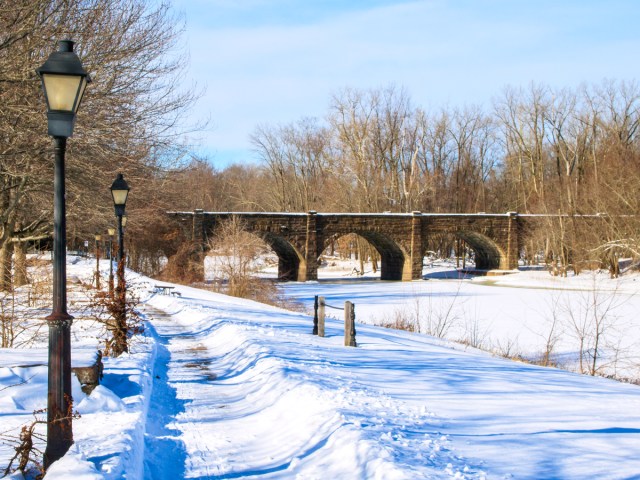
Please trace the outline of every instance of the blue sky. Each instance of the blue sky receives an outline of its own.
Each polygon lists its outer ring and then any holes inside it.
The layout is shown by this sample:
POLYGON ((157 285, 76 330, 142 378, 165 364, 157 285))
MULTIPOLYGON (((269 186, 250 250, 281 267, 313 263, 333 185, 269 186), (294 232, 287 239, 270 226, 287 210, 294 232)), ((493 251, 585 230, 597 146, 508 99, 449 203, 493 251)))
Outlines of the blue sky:
POLYGON ((209 130, 201 133, 199 151, 220 168, 232 162, 256 162, 249 137, 258 124, 289 124, 303 117, 322 117, 327 113, 331 96, 346 87, 369 89, 392 85, 405 88, 415 105, 428 109, 475 104, 490 107, 492 97, 498 96, 505 86, 526 87, 533 82, 572 89, 583 83, 596 84, 605 79, 632 80, 640 79, 640 33, 640 0, 431 0, 409 1, 377 0, 174 0, 175 9, 185 15, 187 27, 184 39, 191 58, 187 78, 207 90, 191 114, 194 119, 211 117, 209 130))

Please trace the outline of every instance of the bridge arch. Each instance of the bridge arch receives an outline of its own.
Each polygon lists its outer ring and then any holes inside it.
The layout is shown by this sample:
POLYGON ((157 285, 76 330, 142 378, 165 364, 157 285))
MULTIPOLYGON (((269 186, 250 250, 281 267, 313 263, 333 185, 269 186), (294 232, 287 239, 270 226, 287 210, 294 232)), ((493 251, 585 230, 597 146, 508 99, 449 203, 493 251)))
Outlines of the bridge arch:
POLYGON ((459 231, 455 234, 463 240, 475 252, 475 268, 479 270, 489 270, 501 268, 505 254, 499 246, 489 237, 478 232, 470 231, 459 231))
POLYGON ((363 238, 377 251, 380 256, 380 268, 381 280, 402 280, 405 268, 405 260, 407 256, 402 247, 387 235, 376 231, 372 231, 355 229, 347 229, 338 233, 334 233, 324 240, 322 251, 323 252, 329 247, 332 241, 349 234, 354 234, 363 238))
MULTIPOLYGON (((278 259, 278 268, 277 279, 280 281, 294 281, 305 278, 307 269, 306 261, 299 251, 299 247, 292 242, 293 239, 287 237, 288 228, 281 226, 277 228, 256 228, 256 225, 246 222, 240 216, 241 220, 240 227, 242 231, 262 241, 265 246, 271 249, 278 259)), ((201 244, 202 252, 206 256, 211 246, 209 239, 214 238, 218 229, 222 223, 230 220, 240 215, 224 213, 216 217, 206 228, 202 228, 202 236, 203 240, 201 244)), ((193 233, 199 232, 200 228, 196 228, 193 233)), ((194 258, 194 261, 199 262, 200 260, 194 258)), ((197 234, 193 236, 197 239, 197 234)))
POLYGON ((306 263, 304 258, 291 243, 282 236, 269 232, 254 232, 259 236, 271 247, 278 257, 278 281, 296 281, 303 276, 306 271, 306 263))

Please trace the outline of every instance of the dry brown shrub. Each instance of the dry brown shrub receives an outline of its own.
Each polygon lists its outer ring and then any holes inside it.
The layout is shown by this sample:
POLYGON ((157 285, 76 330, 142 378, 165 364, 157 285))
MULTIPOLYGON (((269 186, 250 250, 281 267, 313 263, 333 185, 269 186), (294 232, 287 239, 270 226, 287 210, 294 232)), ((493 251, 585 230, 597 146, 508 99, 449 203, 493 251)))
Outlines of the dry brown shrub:
POLYGON ((194 243, 185 243, 179 247, 175 255, 171 256, 159 277, 162 280, 175 283, 190 284, 203 281, 204 273, 203 254, 200 246, 194 243))

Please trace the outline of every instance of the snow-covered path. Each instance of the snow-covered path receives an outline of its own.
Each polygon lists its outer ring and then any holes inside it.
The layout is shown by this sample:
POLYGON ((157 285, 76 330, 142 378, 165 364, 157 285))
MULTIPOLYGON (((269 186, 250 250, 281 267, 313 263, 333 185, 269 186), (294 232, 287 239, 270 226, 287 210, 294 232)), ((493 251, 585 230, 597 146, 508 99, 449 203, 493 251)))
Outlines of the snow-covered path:
MULTIPOLYGON (((175 478, 253 478, 449 478, 457 473, 470 478, 483 476, 448 449, 449 440, 439 433, 440 420, 428 411, 424 402, 404 399, 386 394, 377 381, 366 382, 378 375, 367 358, 383 352, 367 351, 362 363, 363 372, 356 372, 353 367, 364 352, 341 346, 342 334, 338 324, 332 322, 324 339, 311 336, 308 317, 241 301, 226 299, 223 308, 210 302, 202 302, 193 310, 194 299, 187 296, 166 306, 171 316, 150 315, 159 343, 149 421, 154 426, 147 429, 147 447, 152 453, 147 462, 146 478, 158 478, 157 471, 175 472, 175 478), (184 472, 175 471, 183 446, 175 445, 176 457, 161 458, 153 453, 159 441, 151 429, 159 431, 161 441, 175 442, 178 429, 187 455, 184 472), (167 368, 165 385, 163 368, 167 368)), ((156 305, 168 300, 156 297, 156 305)))

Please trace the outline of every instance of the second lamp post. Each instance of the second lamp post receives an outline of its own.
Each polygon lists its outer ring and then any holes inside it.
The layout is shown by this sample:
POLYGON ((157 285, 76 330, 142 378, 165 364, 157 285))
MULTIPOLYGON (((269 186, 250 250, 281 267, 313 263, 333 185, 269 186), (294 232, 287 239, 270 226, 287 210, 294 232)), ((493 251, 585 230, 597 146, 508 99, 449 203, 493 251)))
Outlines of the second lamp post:
POLYGON ((124 274, 124 268, 126 260, 124 249, 123 217, 125 217, 125 210, 128 194, 130 189, 122 174, 118 174, 111 186, 111 190, 117 219, 118 235, 118 244, 117 285, 115 291, 115 302, 117 306, 117 312, 115 316, 114 337, 114 354, 117 356, 124 352, 128 351, 128 331, 126 317, 126 290, 124 274))
POLYGON ((123 253, 124 251, 123 228, 123 218, 125 215, 125 211, 128 194, 130 189, 127 183, 123 178, 123 174, 119 173, 111 186, 111 191, 114 203, 115 210, 115 214, 118 220, 118 262, 120 263, 124 257, 123 253))

